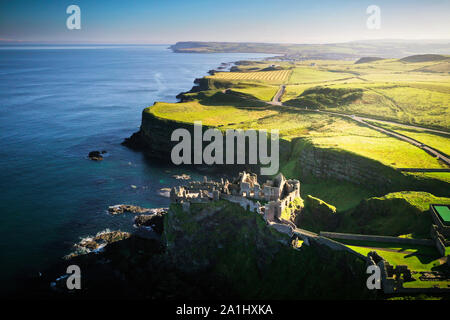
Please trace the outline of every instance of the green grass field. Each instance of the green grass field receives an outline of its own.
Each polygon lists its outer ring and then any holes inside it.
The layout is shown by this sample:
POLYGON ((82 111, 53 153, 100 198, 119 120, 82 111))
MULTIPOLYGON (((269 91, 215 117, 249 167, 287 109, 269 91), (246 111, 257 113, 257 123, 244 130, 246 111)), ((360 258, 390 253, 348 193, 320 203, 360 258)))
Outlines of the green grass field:
MULTIPOLYGON (((414 246, 400 247, 396 244, 373 243, 367 244, 358 245, 346 245, 350 248, 366 256, 371 251, 375 251, 393 266, 402 265, 407 265, 413 272, 421 272, 434 271, 440 269, 444 261, 433 247, 414 246)), ((413 277, 415 281, 406 282, 402 285, 406 288, 426 288, 435 287, 446 288, 450 285, 450 281, 421 281, 419 278, 421 274, 413 273, 413 277)))
POLYGON ((388 124, 379 122, 374 122, 375 125, 388 129, 406 136, 416 140, 440 151, 448 155, 450 154, 450 134, 448 135, 439 134, 417 129, 407 128, 395 125, 388 124))
POLYGON ((292 75, 290 76, 288 84, 296 84, 313 83, 331 81, 339 79, 348 79, 353 77, 354 75, 349 73, 341 72, 334 72, 323 69, 310 66, 311 67, 303 66, 297 66, 293 71, 292 75))
POLYGON ((388 248, 366 247, 348 245, 348 247, 366 256, 370 251, 377 251, 379 255, 383 257, 386 261, 395 266, 400 265, 407 265, 411 270, 418 271, 431 271, 435 268, 441 265, 440 257, 437 251, 433 254, 428 254, 428 252, 420 249, 406 249, 388 248))
POLYGON ((252 82, 241 82, 235 85, 232 89, 233 91, 243 93, 260 100, 267 101, 271 101, 274 96, 280 87, 272 85, 265 85, 260 83, 252 82))
MULTIPOLYGON (((432 221, 429 210, 430 203, 450 204, 450 198, 435 195, 447 195, 445 182, 450 183, 450 173, 401 173, 395 168, 447 168, 447 166, 419 148, 360 124, 350 118, 305 109, 309 102, 314 103, 314 108, 350 114, 356 114, 403 123, 450 130, 450 79, 444 62, 400 62, 394 58, 367 63, 355 64, 350 61, 305 61, 293 63, 281 63, 282 70, 262 71, 269 67, 267 62, 244 62, 232 73, 220 73, 208 78, 208 87, 201 91, 185 94, 182 104, 158 102, 144 111, 157 117, 185 123, 199 122, 222 129, 278 129, 282 140, 280 170, 289 178, 300 178, 302 199, 311 199, 308 195, 322 200, 335 208, 332 215, 305 207, 303 223, 316 231, 325 230, 354 233, 395 236, 409 238, 429 238, 432 221), (339 180, 329 177, 302 177, 300 156, 307 151, 313 153, 319 150, 327 157, 352 161, 364 168, 369 168, 386 177, 391 186, 387 191, 380 191, 368 181, 359 182, 339 180), (287 86, 282 100, 285 105, 277 106, 268 104, 279 89, 280 83, 287 86)), ((414 271, 441 270, 443 261, 434 247, 346 241, 346 245, 364 255, 374 249, 392 265, 407 265, 414 271)), ((450 155, 450 138, 446 135, 384 123, 375 122, 379 125, 417 140, 450 155)), ((405 283, 405 287, 449 286, 450 281, 431 282, 418 280, 418 274, 413 274, 416 281, 405 283)), ((292 217, 293 207, 282 211, 282 218, 288 220, 292 217)), ((297 198, 294 203, 300 207, 303 201, 297 198)))
POLYGON ((430 238, 430 229, 432 222, 431 216, 429 210, 430 204, 450 204, 450 198, 442 197, 438 197, 426 192, 404 191, 398 192, 390 193, 381 197, 372 197, 363 201, 357 206, 342 214, 342 219, 339 227, 337 231, 342 232, 359 233, 373 235, 398 236, 413 238, 430 238))
MULTIPOLYGON (((286 140, 291 140, 295 138, 303 138, 316 147, 321 148, 346 151, 356 155, 375 160, 387 166, 395 168, 446 168, 443 164, 419 148, 361 125, 351 120, 330 115, 298 110, 292 111, 282 107, 268 106, 252 100, 244 100, 216 90, 211 90, 192 96, 194 100, 181 103, 165 103, 159 102, 144 111, 161 118, 190 123, 199 120, 205 125, 221 126, 222 129, 278 129, 282 138, 286 140)), ((272 88, 267 98, 274 92, 272 88)), ((247 95, 252 91, 246 91, 247 95)))
POLYGON ((448 71, 445 66, 448 62, 435 61, 412 63, 407 63, 394 59, 387 59, 369 63, 355 64, 351 62, 329 61, 314 62, 314 66, 305 63, 297 64, 288 83, 283 101, 287 101, 302 97, 305 90, 319 86, 334 89, 359 89, 363 90, 362 98, 342 105, 322 103, 321 108, 331 110, 370 116, 399 121, 403 123, 450 129, 449 109, 450 105, 450 84, 448 71))
POLYGON ((351 183, 329 179, 322 179, 319 181, 302 183, 301 188, 301 195, 304 199, 307 195, 311 195, 334 205, 338 211, 345 211, 358 205, 361 200, 374 196, 374 192, 367 187, 355 185, 351 183))
MULTIPOLYGON (((320 60, 295 62, 276 62, 277 67, 271 67, 273 62, 246 61, 238 65, 234 73, 225 72, 206 77, 207 87, 200 92, 188 93, 183 103, 169 103, 159 102, 144 111, 160 118, 189 123, 200 121, 206 125, 216 126, 222 129, 278 129, 283 141, 302 141, 302 145, 307 145, 319 149, 345 154, 356 159, 379 162, 381 168, 447 168, 444 164, 417 147, 361 125, 350 119, 296 107, 274 106, 265 103, 273 98, 282 82, 287 86, 282 102, 307 98, 318 103, 322 109, 394 120, 408 124, 415 123, 425 126, 444 128, 450 128, 449 110, 450 80, 442 61, 406 62, 395 59, 387 59, 366 63, 356 64, 351 61, 320 60), (276 84, 268 75, 277 75, 281 77, 276 84), (290 73, 286 79, 281 76, 290 73)), ((305 182, 304 195, 311 194, 336 206, 339 211, 345 211, 358 205, 361 200, 376 195, 370 186, 357 185, 331 180, 332 184, 325 181, 305 182)), ((449 137, 424 131, 391 126, 392 130, 411 137, 446 153, 450 153, 449 137)), ((280 164, 282 172, 292 178, 298 178, 299 171, 298 156, 302 151, 293 149, 290 157, 280 164)), ((416 178, 420 181, 431 181, 438 180, 450 183, 450 173, 404 173, 403 176, 416 178)))

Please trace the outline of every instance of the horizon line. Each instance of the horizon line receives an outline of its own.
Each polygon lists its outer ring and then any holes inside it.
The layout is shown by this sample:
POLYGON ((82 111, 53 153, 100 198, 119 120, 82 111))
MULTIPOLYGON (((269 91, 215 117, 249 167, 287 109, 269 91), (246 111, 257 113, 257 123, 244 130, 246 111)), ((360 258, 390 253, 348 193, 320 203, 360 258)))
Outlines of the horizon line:
POLYGON ((191 42, 214 43, 243 43, 262 44, 285 45, 316 45, 339 44, 343 44, 356 42, 379 41, 406 41, 404 42, 413 41, 450 41, 450 38, 420 38, 416 39, 400 38, 389 38, 367 39, 350 40, 335 42, 297 42, 299 43, 291 42, 271 42, 249 41, 221 41, 213 40, 215 41, 201 40, 184 40, 173 42, 114 42, 80 41, 52 41, 30 40, 25 40, 3 39, 0 38, 0 45, 5 44, 29 44, 44 45, 48 44, 55 45, 171 45, 182 42, 191 42))

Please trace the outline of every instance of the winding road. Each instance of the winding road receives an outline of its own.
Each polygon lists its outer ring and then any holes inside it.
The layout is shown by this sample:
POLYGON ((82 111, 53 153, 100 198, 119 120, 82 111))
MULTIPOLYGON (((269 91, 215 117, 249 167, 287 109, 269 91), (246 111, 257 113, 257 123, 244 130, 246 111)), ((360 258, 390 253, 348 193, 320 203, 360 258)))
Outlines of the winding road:
MULTIPOLYGON (((424 131, 446 135, 450 137, 450 133, 445 131, 421 127, 419 126, 402 124, 392 121, 375 119, 366 116, 364 117, 354 115, 350 115, 343 113, 326 111, 317 109, 312 109, 306 109, 309 111, 324 113, 348 118, 370 128, 413 145, 423 150, 432 156, 438 159, 450 167, 450 157, 445 153, 412 138, 370 123, 368 121, 384 123, 424 131)), ((281 85, 272 100, 269 104, 277 106, 282 106, 291 109, 298 109, 298 108, 282 105, 281 98, 285 92, 286 85, 281 85)), ((399 171, 418 172, 450 172, 450 168, 431 169, 417 168, 398 168, 399 171)))
POLYGON ((271 102, 272 105, 275 105, 282 106, 281 98, 283 95, 285 91, 285 85, 281 85, 278 90, 274 97, 273 98, 271 102))

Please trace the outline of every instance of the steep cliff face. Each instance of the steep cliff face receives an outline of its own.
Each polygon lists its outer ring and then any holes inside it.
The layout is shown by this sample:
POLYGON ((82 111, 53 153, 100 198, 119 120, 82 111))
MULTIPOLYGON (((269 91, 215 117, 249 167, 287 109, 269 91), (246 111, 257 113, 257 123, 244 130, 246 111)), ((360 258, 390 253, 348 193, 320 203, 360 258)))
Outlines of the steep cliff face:
POLYGON ((224 200, 201 204, 192 204, 189 212, 184 212, 179 205, 172 205, 164 217, 162 238, 153 237, 137 232, 123 239, 109 243, 101 250, 82 255, 72 256, 42 273, 32 284, 28 280, 19 294, 35 298, 51 297, 56 298, 135 298, 158 299, 354 299, 372 298, 374 293, 368 291, 365 285, 365 261, 346 252, 336 251, 313 241, 297 250, 293 248, 289 237, 268 227, 260 215, 245 210, 236 204, 224 200), (65 274, 67 266, 77 264, 82 271, 82 290, 67 290, 65 274))
POLYGON ((149 156, 166 161, 170 159, 171 150, 178 142, 171 141, 172 132, 177 129, 186 129, 193 134, 193 125, 186 123, 172 121, 155 117, 155 116, 147 112, 143 112, 142 118, 142 122, 140 130, 140 138, 146 147, 144 150, 149 156))
POLYGON ((403 175, 394 169, 386 166, 377 161, 362 157, 361 156, 340 150, 319 148, 305 141, 294 141, 293 149, 300 147, 301 151, 296 156, 298 164, 299 173, 304 177, 329 178, 346 181, 356 184, 372 186, 377 188, 388 189, 398 180, 403 178, 403 175))
POLYGON ((299 251, 291 247, 291 239, 267 226, 260 215, 245 210, 238 205, 223 200, 205 204, 192 204, 188 212, 183 211, 180 205, 172 205, 165 218, 164 235, 167 256, 171 263, 185 272, 201 273, 226 284, 230 291, 228 294, 235 298, 257 299, 259 298, 270 299, 333 298, 339 299, 348 298, 358 299, 371 297, 371 293, 365 288, 365 261, 348 253, 335 251, 312 241, 309 246, 303 245, 299 251))
POLYGON ((293 140, 289 143, 290 151, 282 156, 282 171, 286 176, 299 178, 301 181, 313 183, 318 179, 330 179, 344 181, 369 188, 380 195, 395 191, 408 190, 430 191, 437 195, 444 196, 449 196, 448 184, 439 180, 428 178, 420 178, 410 175, 406 175, 395 169, 375 160, 342 150, 330 148, 320 148, 311 143, 306 139, 297 138, 293 140))
MULTIPOLYGON (((329 178, 348 182, 358 185, 363 185, 372 189, 381 195, 390 192, 404 190, 411 190, 428 191, 441 196, 448 196, 448 184, 434 179, 418 179, 413 176, 407 176, 398 171, 379 162, 359 155, 341 150, 329 148, 321 148, 314 145, 306 139, 298 138, 288 141, 280 138, 280 171, 287 176, 305 181, 313 182, 317 179, 325 179, 329 178)), ((170 163, 171 150, 178 142, 171 141, 171 135, 174 130, 180 128, 187 129, 194 136, 193 124, 180 122, 159 118, 148 112, 143 112, 141 130, 126 140, 123 144, 143 150, 149 157, 158 159, 170 163)), ((208 168, 222 172, 235 173, 241 170, 250 170, 259 173, 259 166, 215 165, 208 168)), ((209 126, 203 126, 203 131, 208 130, 209 126)))
MULTIPOLYGON (((179 129, 185 129, 189 131, 192 139, 191 142, 192 149, 194 144, 194 125, 191 123, 180 122, 159 118, 150 113, 144 111, 142 115, 142 121, 140 130, 124 141, 124 145, 141 150, 151 158, 157 159, 171 164, 171 152, 174 146, 180 142, 176 141, 171 141, 171 136, 174 130, 179 129)), ((260 173, 258 164, 254 165, 207 165, 203 164, 201 168, 206 168, 217 171, 234 175, 243 170, 260 173)), ((210 126, 202 125, 203 132, 211 128, 210 126)), ((248 146, 247 144, 246 157, 246 163, 248 163, 248 146)), ((224 160, 225 158, 226 142, 224 139, 224 160)), ((280 152, 284 152, 283 146, 280 146, 280 152)), ((203 147, 210 143, 204 142, 203 147)), ((235 154, 237 154, 236 147, 235 154)))
MULTIPOLYGON (((295 167, 293 171, 288 173, 299 175, 295 177, 302 179, 311 176, 318 178, 332 178, 349 181, 353 183, 386 186, 392 183, 390 177, 401 177, 400 173, 377 162, 348 153, 335 150, 317 148, 301 139, 296 139, 291 142, 284 140, 280 140, 280 152, 281 158, 280 169, 287 163, 292 161, 295 167)), ((131 139, 134 145, 138 145, 151 157, 166 161, 170 159, 170 154, 172 149, 178 142, 171 141, 171 135, 174 130, 181 128, 186 129, 193 135, 193 124, 187 123, 177 122, 165 119, 157 118, 152 114, 147 112, 143 112, 140 131, 134 135, 131 139)), ((203 125, 203 130, 210 128, 203 125)))

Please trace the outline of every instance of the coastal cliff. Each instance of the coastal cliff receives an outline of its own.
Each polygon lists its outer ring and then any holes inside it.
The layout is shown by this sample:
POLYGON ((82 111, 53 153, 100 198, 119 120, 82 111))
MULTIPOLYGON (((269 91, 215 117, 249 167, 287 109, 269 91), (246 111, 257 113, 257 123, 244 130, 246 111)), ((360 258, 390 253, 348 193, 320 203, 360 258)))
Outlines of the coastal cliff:
POLYGON ((280 233, 267 225, 261 215, 246 210, 237 204, 222 200, 199 204, 192 204, 188 213, 178 204, 172 204, 163 217, 162 231, 151 237, 137 231, 110 242, 101 249, 84 254, 70 256, 67 260, 42 272, 42 276, 26 282, 23 291, 28 297, 114 298, 185 299, 305 299, 313 297, 317 299, 366 299, 376 297, 365 287, 365 260, 344 251, 335 251, 313 240, 300 246, 299 240, 280 233), (66 289, 66 266, 74 264, 83 270, 82 289, 75 292, 66 289))
MULTIPOLYGON (((292 140, 280 139, 280 172, 289 177, 312 182, 318 179, 332 179, 349 182, 353 184, 369 187, 380 195, 390 192, 404 190, 428 191, 441 196, 448 196, 447 183, 433 179, 419 179, 415 176, 405 175, 400 172, 377 161, 344 151, 330 148, 321 148, 314 145, 306 139, 297 138, 292 140)), ((167 163, 171 163, 171 150, 178 142, 171 141, 171 134, 176 129, 182 128, 188 130, 193 137, 194 128, 193 124, 160 118, 151 113, 144 110, 140 130, 125 140, 123 144, 131 148, 141 150, 150 158, 167 163)), ((203 169, 207 169, 222 173, 234 174, 242 170, 259 171, 259 165, 202 165, 203 169)), ((211 126, 203 126, 202 131, 208 130, 211 126)))
POLYGON ((374 297, 365 289, 364 282, 365 261, 345 252, 334 251, 313 241, 299 249, 292 248, 291 243, 292 239, 286 235, 268 227, 260 215, 246 210, 237 204, 221 200, 206 204, 191 204, 189 212, 184 211, 179 204, 173 204, 165 218, 164 237, 168 259, 175 265, 187 272, 200 272, 224 284, 233 284, 230 288, 233 297, 252 299, 296 299, 307 298, 313 291, 316 298, 332 298, 341 299, 345 296, 355 299, 374 297), (330 286, 338 289, 329 291, 330 286), (319 279, 327 279, 326 284, 319 279))

